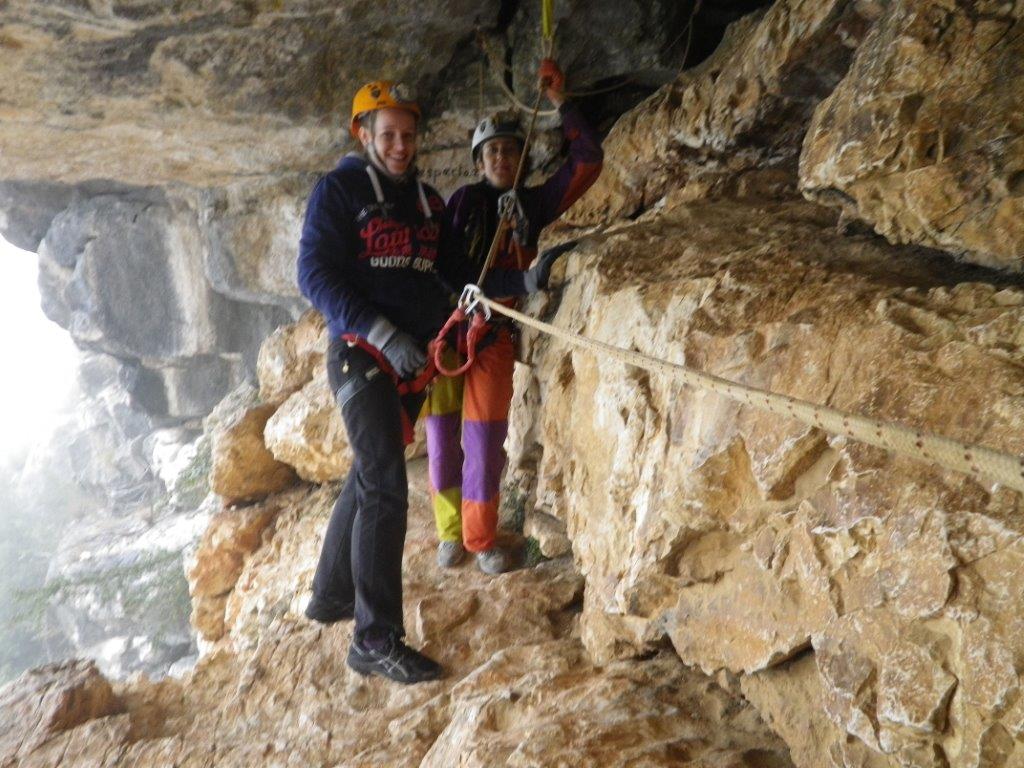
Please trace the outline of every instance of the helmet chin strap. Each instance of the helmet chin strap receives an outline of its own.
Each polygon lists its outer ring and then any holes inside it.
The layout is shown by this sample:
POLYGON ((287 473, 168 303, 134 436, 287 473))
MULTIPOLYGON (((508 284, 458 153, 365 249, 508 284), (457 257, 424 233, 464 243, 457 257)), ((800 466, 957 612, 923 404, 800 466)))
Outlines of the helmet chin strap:
POLYGON ((403 182, 412 177, 415 173, 415 156, 406 170, 400 174, 395 174, 389 171, 384 162, 376 150, 372 140, 364 147, 368 158, 375 168, 393 181, 398 182, 403 182))

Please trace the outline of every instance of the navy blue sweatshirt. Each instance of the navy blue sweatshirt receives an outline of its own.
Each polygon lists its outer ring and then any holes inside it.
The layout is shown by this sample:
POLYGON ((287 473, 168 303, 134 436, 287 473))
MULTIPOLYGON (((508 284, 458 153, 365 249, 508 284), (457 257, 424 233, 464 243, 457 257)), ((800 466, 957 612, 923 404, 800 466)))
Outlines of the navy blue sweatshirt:
MULTIPOLYGON (((431 186, 423 185, 432 216, 423 211, 416 179, 397 182, 377 171, 384 202, 380 204, 367 170, 368 160, 351 153, 317 183, 308 202, 298 258, 298 283, 302 292, 325 317, 331 339, 350 334, 364 339, 380 315, 422 343, 434 337, 451 312, 450 292, 476 280, 479 274, 460 251, 461 238, 453 238, 445 220, 443 199, 431 186)), ((523 273, 517 270, 493 270, 488 276, 484 291, 494 295, 524 294, 523 273)))

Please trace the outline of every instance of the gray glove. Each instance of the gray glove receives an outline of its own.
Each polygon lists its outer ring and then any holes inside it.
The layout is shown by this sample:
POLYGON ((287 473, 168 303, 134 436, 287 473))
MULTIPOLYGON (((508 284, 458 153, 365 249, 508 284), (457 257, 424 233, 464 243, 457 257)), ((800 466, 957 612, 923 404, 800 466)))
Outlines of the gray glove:
POLYGON ((412 377, 426 362, 426 354, 421 345, 410 335, 397 329, 390 321, 383 317, 379 317, 370 330, 366 339, 381 352, 400 378, 407 379, 412 377))

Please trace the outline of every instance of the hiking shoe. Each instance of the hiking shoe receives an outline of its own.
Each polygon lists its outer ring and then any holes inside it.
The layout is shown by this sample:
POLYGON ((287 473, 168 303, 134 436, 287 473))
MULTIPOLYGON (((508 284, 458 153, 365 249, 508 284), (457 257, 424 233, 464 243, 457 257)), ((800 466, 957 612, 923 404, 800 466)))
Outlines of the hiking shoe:
POLYGON ((354 604, 346 604, 318 597, 314 595, 307 605, 304 612, 306 617, 323 624, 331 624, 340 621, 352 619, 354 615, 354 604))
POLYGON ((487 574, 494 575, 500 574, 509 571, 512 566, 511 560, 508 554, 497 546, 476 554, 477 564, 480 570, 487 574))
POLYGON ((434 680, 442 677, 443 669, 438 663, 405 644, 399 638, 389 638, 382 649, 366 646, 354 639, 350 645, 347 660, 348 666, 361 675, 378 675, 403 684, 410 684, 434 680))
POLYGON ((461 563, 465 556, 466 551, 463 545, 460 541, 441 541, 438 546, 437 551, 437 563, 440 568, 452 568, 461 563))

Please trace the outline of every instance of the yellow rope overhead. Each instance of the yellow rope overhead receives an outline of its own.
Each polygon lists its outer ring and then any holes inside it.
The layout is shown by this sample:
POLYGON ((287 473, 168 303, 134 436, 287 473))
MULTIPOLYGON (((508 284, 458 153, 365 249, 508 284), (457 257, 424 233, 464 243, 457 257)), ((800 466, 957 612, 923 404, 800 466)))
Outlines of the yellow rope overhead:
POLYGON ((541 10, 542 24, 542 36, 545 41, 552 41, 554 33, 553 0, 541 0, 542 12, 541 10))
POLYGON ((845 436, 901 455, 976 477, 984 476, 1015 490, 1024 492, 1024 457, 927 433, 899 424, 866 417, 735 382, 673 363, 582 336, 532 318, 489 299, 475 286, 467 286, 466 294, 471 304, 478 302, 490 311, 500 313, 525 325, 578 347, 613 358, 645 370, 670 376, 691 387, 715 392, 740 403, 781 416, 791 418, 835 435, 845 436))

